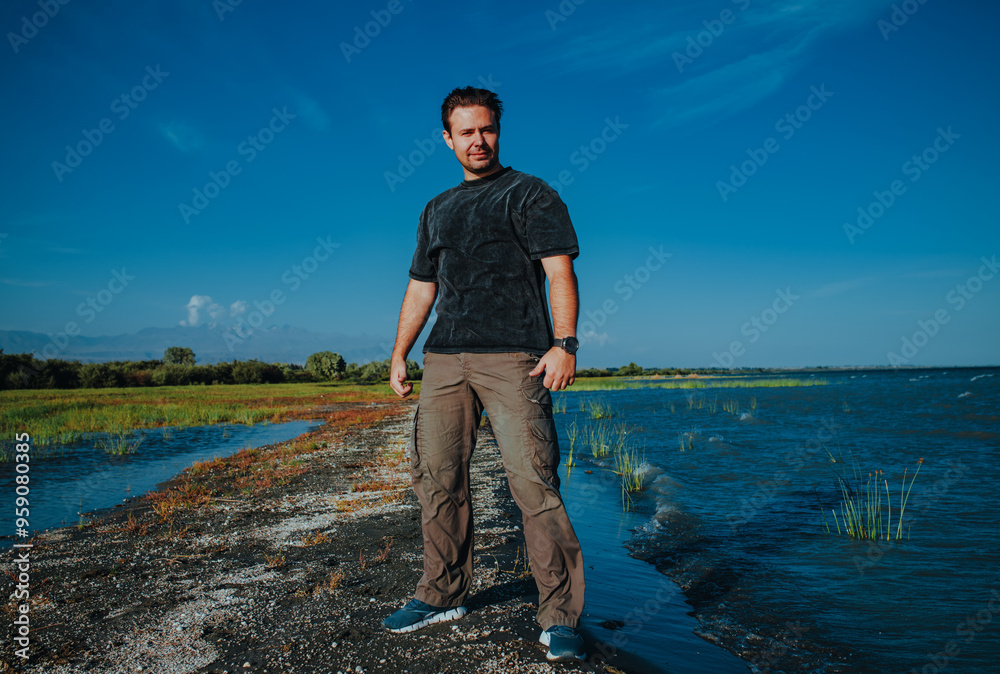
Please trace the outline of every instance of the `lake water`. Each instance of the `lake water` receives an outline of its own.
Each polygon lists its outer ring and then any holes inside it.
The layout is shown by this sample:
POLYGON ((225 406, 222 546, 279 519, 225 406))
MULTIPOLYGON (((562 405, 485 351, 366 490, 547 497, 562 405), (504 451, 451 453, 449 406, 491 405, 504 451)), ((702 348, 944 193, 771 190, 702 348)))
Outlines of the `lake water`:
MULTIPOLYGON (((172 478, 195 462, 229 456, 246 447, 258 447, 294 438, 316 426, 318 422, 294 421, 279 424, 239 425, 219 425, 173 429, 153 429, 142 432, 142 440, 135 453, 118 456, 109 454, 96 446, 93 441, 46 449, 51 458, 33 459, 30 464, 29 477, 30 528, 33 533, 53 527, 79 523, 82 513, 110 507, 154 489, 159 484, 172 478)), ((18 540, 10 538, 15 533, 14 500, 14 463, 0 463, 0 483, 9 485, 11 508, 3 508, 0 533, 8 537, 0 540, 0 547, 9 547, 18 540)))
MULTIPOLYGON (((991 488, 1000 468, 1000 369, 979 369, 876 371, 795 376, 827 380, 824 386, 772 388, 640 389, 556 394, 556 401, 566 400, 566 412, 556 415, 564 457, 569 445, 567 431, 574 420, 580 429, 600 423, 625 423, 632 429, 628 438, 644 449, 648 486, 633 498, 633 510, 622 516, 610 459, 593 459, 577 439, 576 455, 587 460, 574 467, 563 491, 578 531, 597 527, 608 545, 589 542, 606 567, 602 575, 615 577, 617 557, 625 591, 647 601, 658 589, 647 577, 636 585, 629 566, 639 559, 680 583, 702 624, 695 629, 733 650, 760 671, 1000 672, 1000 508, 991 488), (891 541, 861 541, 837 534, 831 508, 841 509, 837 473, 850 477, 856 471, 865 482, 869 473, 876 474, 883 505, 891 498, 891 541), (579 406, 599 398, 618 413, 607 421, 593 421, 579 406), (908 498, 900 541, 895 539, 904 469, 907 487, 920 466, 908 498), (594 525, 596 508, 605 509, 606 525, 594 525), (618 543, 624 543, 633 558, 627 560, 618 543)), ((658 606, 642 612, 621 601, 618 609, 632 648, 669 664, 670 645, 658 606)), ((746 671, 746 665, 716 659, 698 671, 746 671)))

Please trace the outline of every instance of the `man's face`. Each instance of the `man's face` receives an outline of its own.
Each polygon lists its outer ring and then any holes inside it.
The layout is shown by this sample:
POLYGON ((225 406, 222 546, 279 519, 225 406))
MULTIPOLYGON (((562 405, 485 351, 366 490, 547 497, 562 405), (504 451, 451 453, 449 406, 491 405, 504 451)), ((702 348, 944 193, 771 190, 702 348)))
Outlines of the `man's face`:
POLYGON ((484 106, 456 107, 450 115, 451 133, 446 130, 443 133, 446 144, 455 152, 456 157, 463 167, 466 180, 478 179, 492 173, 500 168, 499 159, 498 128, 491 111, 484 106))

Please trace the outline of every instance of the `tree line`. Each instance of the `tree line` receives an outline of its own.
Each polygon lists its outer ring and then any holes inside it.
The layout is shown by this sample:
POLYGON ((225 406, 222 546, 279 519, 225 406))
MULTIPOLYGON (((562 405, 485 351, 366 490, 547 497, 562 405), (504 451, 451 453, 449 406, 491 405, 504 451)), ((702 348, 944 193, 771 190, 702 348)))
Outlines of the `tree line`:
MULTIPOLYGON (((38 360, 31 354, 4 354, 0 348, 0 390, 31 389, 111 388, 190 385, 251 384, 339 381, 365 384, 388 382, 392 359, 370 362, 362 365, 347 362, 336 352, 324 351, 311 354, 304 365, 288 363, 266 363, 255 359, 198 365, 193 350, 187 347, 170 347, 165 351, 163 359, 157 360, 86 363, 58 359, 38 360)), ((592 377, 690 374, 692 370, 672 368, 642 368, 633 362, 624 367, 600 369, 594 368, 577 370, 576 377, 592 377)), ((423 372, 416 361, 407 359, 409 379, 420 380, 423 372)))
MULTIPOLYGON (((170 347, 165 351, 163 359, 157 360, 87 363, 57 359, 39 360, 31 354, 4 354, 0 348, 0 389, 42 389, 109 388, 189 385, 250 384, 340 381, 369 384, 389 381, 390 359, 363 364, 347 363, 338 353, 327 351, 311 354, 305 364, 261 362, 255 359, 198 365, 192 349, 185 347, 170 347)), ((406 360, 410 379, 419 380, 423 371, 415 361, 406 360)))

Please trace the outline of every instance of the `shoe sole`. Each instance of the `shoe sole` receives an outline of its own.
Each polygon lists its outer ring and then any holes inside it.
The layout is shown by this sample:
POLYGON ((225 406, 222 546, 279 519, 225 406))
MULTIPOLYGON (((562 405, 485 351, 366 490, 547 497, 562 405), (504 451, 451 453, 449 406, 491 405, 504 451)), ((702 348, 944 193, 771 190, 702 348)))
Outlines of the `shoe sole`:
MULTIPOLYGON (((586 656, 583 654, 572 654, 560 656, 553 654, 550 649, 546 654, 546 658, 551 661, 562 661, 577 660, 582 661, 586 660, 586 656)), ((549 648, 550 644, 550 635, 543 631, 540 636, 539 642, 543 645, 549 648)))
POLYGON ((423 620, 404 627, 395 629, 391 628, 385 628, 389 631, 395 633, 406 633, 414 631, 435 623, 448 621, 458 619, 466 615, 467 611, 466 607, 462 606, 445 611, 433 614, 423 620))

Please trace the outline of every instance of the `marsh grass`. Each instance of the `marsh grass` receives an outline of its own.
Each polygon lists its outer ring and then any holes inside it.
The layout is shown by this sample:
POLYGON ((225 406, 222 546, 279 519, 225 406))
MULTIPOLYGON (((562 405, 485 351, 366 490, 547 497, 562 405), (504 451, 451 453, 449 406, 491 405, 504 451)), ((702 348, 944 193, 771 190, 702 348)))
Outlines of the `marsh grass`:
POLYGON ((600 400, 590 400, 588 403, 588 410, 589 418, 593 420, 599 420, 617 416, 617 412, 606 401, 600 400))
MULTIPOLYGON (((830 509, 838 534, 845 534, 855 539, 876 540, 898 540, 902 538, 906 506, 911 489, 923 462, 923 458, 919 459, 917 467, 907 486, 908 469, 904 468, 900 487, 895 531, 893 525, 892 491, 882 470, 870 471, 865 479, 852 456, 852 476, 837 473, 837 482, 842 498, 839 515, 837 509, 830 509)), ((823 517, 827 533, 832 533, 824 512, 823 517)))
POLYGON ((44 448, 56 444, 67 444, 89 439, 96 434, 155 428, 176 428, 231 423, 278 422, 315 415, 313 411, 321 405, 367 401, 393 401, 396 397, 387 384, 367 386, 327 383, 152 387, 145 388, 0 391, 0 437, 13 437, 14 433, 27 431, 32 435, 34 457, 44 458, 44 448))
POLYGON ((135 435, 131 431, 127 431, 123 429, 118 429, 97 439, 95 443, 95 447, 102 449, 109 454, 120 456, 135 453, 145 438, 144 434, 135 435))
POLYGON ((617 424, 599 423, 589 427, 585 430, 586 442, 595 458, 601 458, 618 453, 625 445, 629 432, 628 426, 622 422, 617 424))
POLYGON ((579 430, 575 418, 567 430, 567 435, 570 444, 566 464, 567 468, 571 468, 575 463, 574 455, 576 442, 579 435, 579 430))
POLYGON ((615 455, 615 472, 621 480, 623 489, 630 493, 641 491, 645 485, 645 450, 640 451, 633 443, 629 443, 615 455))

